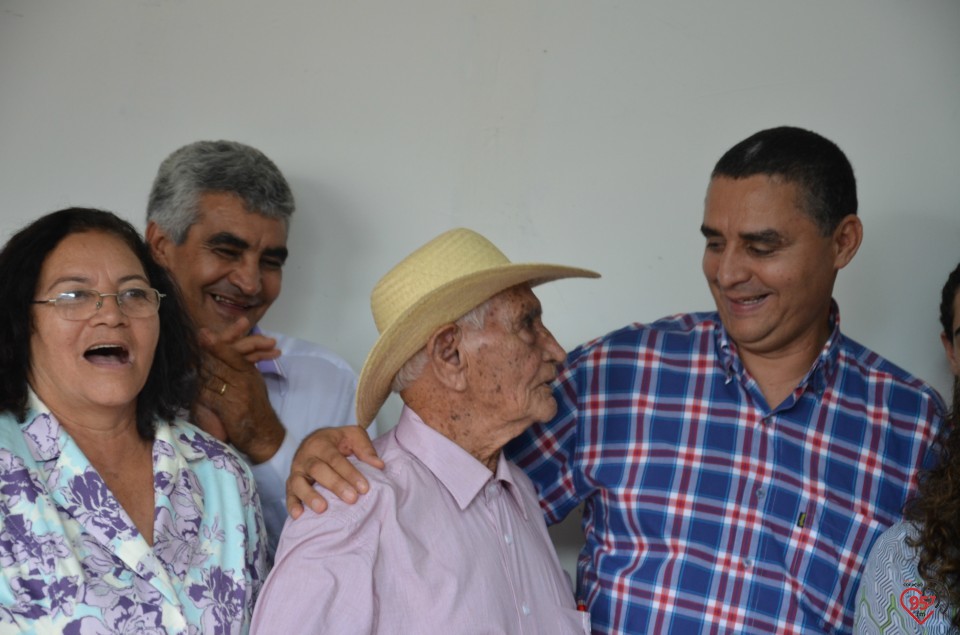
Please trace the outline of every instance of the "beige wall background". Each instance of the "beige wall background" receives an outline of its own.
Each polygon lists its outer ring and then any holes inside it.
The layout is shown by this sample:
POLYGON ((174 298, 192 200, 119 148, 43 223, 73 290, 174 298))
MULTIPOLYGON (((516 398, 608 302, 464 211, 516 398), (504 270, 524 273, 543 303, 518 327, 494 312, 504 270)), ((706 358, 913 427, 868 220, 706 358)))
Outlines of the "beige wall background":
MULTIPOLYGON (((264 325, 323 343, 339 351, 358 369, 376 336, 367 297, 375 281, 402 256, 445 229, 465 225, 486 234, 514 260, 556 261, 597 269, 601 281, 564 281, 541 288, 547 323, 568 349, 624 324, 712 306, 700 269, 702 203, 709 171, 724 150, 754 131, 783 123, 811 128, 836 141, 849 155, 859 180, 865 243, 836 289, 846 333, 945 391, 950 381, 938 340, 937 306, 940 287, 960 255, 960 4, 954 0, 679 1, 363 0, 0 0, 0 241, 40 214, 69 205, 92 205, 118 212, 142 228, 146 195, 158 164, 172 149, 199 138, 230 138, 258 146, 286 172, 298 201, 282 295, 264 325)), ((576 528, 559 540, 568 560, 577 546, 576 528)), ((392 425, 400 409, 394 400, 381 413, 382 424, 392 425)))

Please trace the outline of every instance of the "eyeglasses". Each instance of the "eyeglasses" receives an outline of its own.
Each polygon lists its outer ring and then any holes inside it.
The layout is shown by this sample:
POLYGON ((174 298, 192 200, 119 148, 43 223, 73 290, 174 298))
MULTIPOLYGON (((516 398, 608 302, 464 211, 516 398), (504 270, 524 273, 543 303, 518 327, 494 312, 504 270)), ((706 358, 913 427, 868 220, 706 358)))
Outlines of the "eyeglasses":
POLYGON ((68 320, 84 321, 93 317, 103 305, 104 298, 110 296, 115 297, 120 311, 126 316, 132 318, 145 318, 157 314, 161 299, 166 296, 154 288, 130 288, 116 293, 103 293, 90 289, 80 289, 64 292, 51 299, 41 300, 34 300, 32 304, 48 304, 53 305, 61 317, 68 320))

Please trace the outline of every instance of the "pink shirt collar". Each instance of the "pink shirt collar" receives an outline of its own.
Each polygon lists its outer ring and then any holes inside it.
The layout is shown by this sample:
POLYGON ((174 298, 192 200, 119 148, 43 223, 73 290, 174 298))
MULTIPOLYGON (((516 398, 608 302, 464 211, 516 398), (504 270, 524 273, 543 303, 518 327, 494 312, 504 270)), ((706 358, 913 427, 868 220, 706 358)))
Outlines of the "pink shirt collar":
POLYGON ((511 470, 512 466, 501 452, 499 456, 496 475, 465 450, 424 422, 417 413, 405 405, 395 431, 396 438, 399 445, 414 456, 427 467, 454 498, 461 510, 466 509, 482 491, 484 487, 496 480, 501 482, 526 520, 527 513, 519 494, 511 470))

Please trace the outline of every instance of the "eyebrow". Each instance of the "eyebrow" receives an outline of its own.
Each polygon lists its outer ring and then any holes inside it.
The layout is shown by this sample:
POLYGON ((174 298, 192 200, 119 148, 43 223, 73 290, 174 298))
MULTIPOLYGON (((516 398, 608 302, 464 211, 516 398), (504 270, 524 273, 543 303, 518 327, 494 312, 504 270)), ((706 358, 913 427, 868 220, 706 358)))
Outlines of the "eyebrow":
POLYGON ((220 232, 207 239, 206 244, 213 246, 230 246, 238 249, 245 250, 250 248, 250 244, 237 236, 228 232, 220 232))
POLYGON ((535 320, 539 317, 542 317, 543 312, 541 307, 543 306, 537 305, 532 307, 528 310, 522 313, 519 320, 521 323, 527 320, 535 320))
MULTIPOLYGON (((251 247, 250 243, 235 235, 229 232, 220 232, 207 239, 206 243, 211 246, 227 246, 242 250, 249 250, 251 247)), ((290 251, 285 247, 269 247, 264 250, 262 255, 268 257, 277 259, 284 263, 288 257, 290 251)))
MULTIPOLYGON (((772 229, 768 229, 755 232, 745 232, 738 235, 740 239, 746 242, 774 245, 784 244, 787 240, 779 231, 772 229)), ((701 225, 700 230, 704 237, 709 238, 722 237, 722 233, 715 229, 705 225, 701 225)))
POLYGON ((703 224, 700 225, 700 231, 703 236, 708 238, 717 237, 721 236, 720 232, 714 229, 703 224))
MULTIPOLYGON (((56 279, 47 287, 47 291, 63 283, 70 283, 91 284, 91 279, 85 276, 77 275, 68 275, 56 279)), ((134 280, 143 281, 149 285, 149 281, 145 276, 138 274, 131 274, 121 277, 117 282, 118 285, 134 280)))
POLYGON ((266 248, 263 252, 263 255, 272 258, 278 259, 281 263, 285 263, 288 257, 289 252, 287 248, 283 247, 274 247, 270 248, 266 248))

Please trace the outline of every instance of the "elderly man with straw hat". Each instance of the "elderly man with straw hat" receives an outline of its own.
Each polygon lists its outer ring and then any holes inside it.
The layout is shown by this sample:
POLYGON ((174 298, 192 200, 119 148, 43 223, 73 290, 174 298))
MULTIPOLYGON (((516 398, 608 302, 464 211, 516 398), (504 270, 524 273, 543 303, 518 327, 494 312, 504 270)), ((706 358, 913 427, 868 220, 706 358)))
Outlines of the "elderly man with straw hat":
POLYGON ((556 265, 511 263, 495 246, 474 231, 455 228, 421 247, 387 273, 374 288, 371 304, 380 337, 367 357, 357 389, 357 417, 361 426, 371 422, 391 390, 399 392, 405 404, 398 425, 374 442, 387 467, 383 472, 358 463, 370 484, 369 494, 350 506, 329 495, 330 509, 321 516, 310 511, 287 523, 281 538, 274 569, 263 588, 254 615, 253 632, 429 633, 589 633, 589 614, 577 610, 570 585, 554 553, 531 481, 502 455, 501 448, 533 423, 550 420, 557 408, 550 385, 565 354, 541 319, 541 306, 531 286, 567 277, 598 277, 593 271, 556 265))

